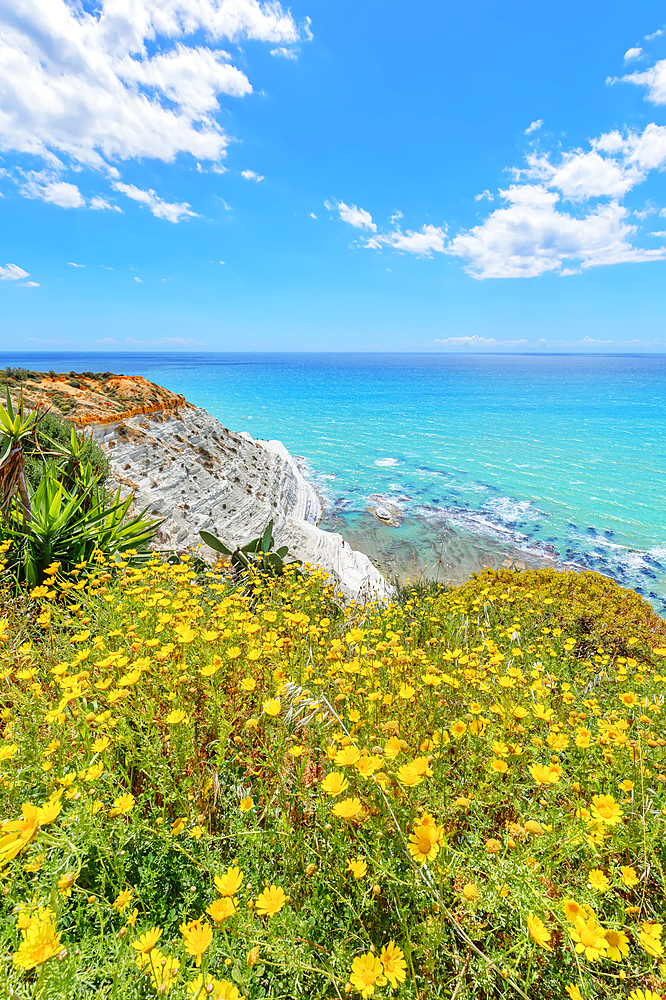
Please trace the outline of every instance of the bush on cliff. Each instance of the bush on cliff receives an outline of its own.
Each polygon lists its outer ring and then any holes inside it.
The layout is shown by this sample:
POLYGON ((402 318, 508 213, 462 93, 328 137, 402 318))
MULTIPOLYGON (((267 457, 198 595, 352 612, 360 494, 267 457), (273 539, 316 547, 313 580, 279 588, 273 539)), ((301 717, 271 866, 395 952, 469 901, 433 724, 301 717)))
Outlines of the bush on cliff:
POLYGON ((659 997, 666 974, 662 934, 664 889, 666 624, 642 600, 593 574, 485 573, 462 587, 379 607, 352 605, 342 615, 336 594, 319 573, 259 580, 249 595, 216 576, 197 577, 188 560, 166 566, 156 557, 144 569, 95 563, 80 567, 76 585, 54 563, 41 586, 20 602, 6 594, 0 620, 3 657, 0 862, 4 908, 0 923, 0 976, 10 997, 198 998, 435 997, 475 1000, 486 998, 659 997))

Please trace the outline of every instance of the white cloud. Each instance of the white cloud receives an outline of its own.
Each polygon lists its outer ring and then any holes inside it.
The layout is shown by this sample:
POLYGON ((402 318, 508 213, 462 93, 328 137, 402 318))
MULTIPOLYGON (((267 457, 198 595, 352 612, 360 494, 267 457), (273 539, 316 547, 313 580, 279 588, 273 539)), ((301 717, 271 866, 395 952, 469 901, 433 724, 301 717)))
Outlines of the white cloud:
POLYGON ((6 281, 7 280, 13 281, 29 277, 29 273, 20 267, 12 263, 8 263, 4 266, 0 266, 0 280, 6 281))
POLYGON ((543 123, 543 119, 539 119, 532 122, 525 130, 525 134, 528 135, 538 130, 542 127, 543 123))
POLYGON ((383 244, 399 251, 412 253, 418 256, 431 256, 433 251, 442 252, 446 251, 446 231, 433 225, 424 225, 420 232, 408 231, 404 233, 398 229, 391 233, 378 235, 367 240, 366 247, 376 249, 380 249, 383 244))
POLYGON ((26 282, 22 282, 20 286, 21 287, 40 287, 40 283, 33 281, 28 281, 26 282))
POLYGON ((492 202, 494 199, 494 195, 487 189, 482 192, 474 196, 474 200, 478 202, 485 199, 492 202))
POLYGON ((616 201, 594 207, 581 218, 556 209, 561 196, 540 185, 522 185, 500 192, 508 206, 494 211, 484 223, 454 237, 447 246, 447 252, 463 258, 469 275, 478 278, 534 277, 550 271, 559 271, 565 262, 576 261, 583 268, 625 262, 634 262, 666 258, 666 248, 644 250, 633 246, 630 241, 637 228, 627 222, 628 210, 616 201))
POLYGON ((652 40, 664 34, 664 29, 659 29, 654 32, 643 37, 647 41, 652 40))
POLYGON ((660 60, 652 67, 646 71, 630 74, 621 78, 623 82, 633 83, 637 85, 647 87, 648 91, 647 99, 653 103, 659 105, 666 104, 666 60, 660 60))
POLYGON ((51 203, 63 208, 78 208, 85 205, 85 200, 76 185, 55 179, 55 175, 46 171, 23 173, 25 179, 20 185, 20 190, 24 197, 38 199, 51 203))
POLYGON ((584 343, 597 344, 610 344, 615 342, 611 340, 595 339, 587 336, 582 339, 581 343, 586 344, 584 343))
POLYGON ((75 268, 85 268, 86 265, 77 263, 71 261, 67 263, 71 266, 75 268))
POLYGON ((240 173, 245 179, 252 180, 258 183, 264 180, 264 176, 259 174, 252 170, 244 170, 240 173))
POLYGON ((336 204, 325 203, 326 208, 330 210, 338 210, 341 220, 359 229, 366 229, 377 232, 377 225, 373 222, 371 214, 365 210, 354 205, 349 206, 342 201, 340 201, 336 204))
POLYGON ((487 338, 476 335, 470 336, 453 337, 442 339, 436 339, 433 343, 443 346, 477 347, 490 346, 506 347, 507 346, 516 346, 527 343, 525 339, 515 340, 498 341, 494 338, 487 338))
POLYGON ((291 60, 298 60, 298 49, 289 48, 282 46, 270 50, 270 54, 275 57, 279 57, 291 60))
POLYGON ((632 47, 627 50, 624 55, 624 61, 630 61, 641 57, 643 53, 642 48, 638 47, 632 47))
POLYGON ((94 196, 89 203, 89 207, 94 210, 110 210, 122 213, 122 210, 119 206, 112 204, 102 197, 100 196, 94 196))
POLYGON ((140 277, 134 276, 133 280, 138 283, 142 283, 142 279, 140 277))
POLYGON ((114 182, 112 186, 118 191, 135 201, 148 205, 153 215, 171 222, 176 223, 187 217, 197 217, 197 213, 191 211, 189 203, 168 203, 163 200, 151 189, 147 191, 139 188, 134 185, 128 185, 121 182, 114 182))
POLYGON ((318 218, 316 214, 312 212, 311 211, 310 216, 311 218, 316 220, 318 218))
POLYGON ((390 222, 392 225, 396 224, 399 220, 403 218, 403 214, 400 210, 396 210, 390 217, 390 222))
POLYGON ((246 0, 99 0, 92 12, 65 0, 25 0, 19 8, 6 4, 0 40, 0 145, 6 150, 39 155, 55 166, 63 155, 71 161, 95 167, 131 158, 149 157, 171 162, 178 153, 189 153, 199 159, 218 160, 229 141, 214 116, 219 109, 217 94, 241 96, 253 90, 244 73, 230 64, 228 54, 217 47, 222 40, 254 39, 265 42, 293 44, 308 34, 277 1, 246 0), (185 43, 194 36, 206 39, 206 46, 185 43))
POLYGON ((666 231, 654 231, 647 234, 654 237, 662 238, 666 237, 666 231))

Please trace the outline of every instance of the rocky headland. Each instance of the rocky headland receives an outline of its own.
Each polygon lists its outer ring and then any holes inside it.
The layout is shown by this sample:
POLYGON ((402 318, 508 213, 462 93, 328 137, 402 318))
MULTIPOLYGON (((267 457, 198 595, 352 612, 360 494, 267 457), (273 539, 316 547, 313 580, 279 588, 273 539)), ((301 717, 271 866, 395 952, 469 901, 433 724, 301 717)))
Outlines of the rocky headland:
POLYGON ((110 458, 110 488, 120 487, 122 495, 134 494, 134 507, 163 519, 154 542, 155 547, 179 551, 194 550, 212 562, 217 555, 200 541, 199 530, 208 530, 232 547, 262 533, 268 520, 273 519, 276 545, 287 545, 291 556, 329 572, 346 598, 384 598, 393 590, 367 556, 351 547, 339 534, 317 528, 323 509, 318 494, 281 441, 255 441, 249 434, 230 431, 215 418, 178 395, 137 376, 120 376, 109 373, 43 373, 18 371, 1 378, 12 390, 23 389, 25 406, 56 411, 95 436, 110 458))

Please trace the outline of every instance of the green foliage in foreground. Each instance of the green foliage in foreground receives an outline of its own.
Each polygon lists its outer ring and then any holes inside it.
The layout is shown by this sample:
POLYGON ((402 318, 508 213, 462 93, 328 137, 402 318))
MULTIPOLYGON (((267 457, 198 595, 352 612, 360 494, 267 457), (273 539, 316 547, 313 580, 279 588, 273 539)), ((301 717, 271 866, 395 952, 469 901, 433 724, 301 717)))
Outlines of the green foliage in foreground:
POLYGON ((0 980, 7 996, 55 998, 282 998, 368 997, 553 1000, 660 996, 665 976, 662 937, 665 874, 666 764, 663 703, 666 663, 666 624, 641 599, 594 574, 486 573, 455 590, 413 595, 386 607, 351 605, 344 612, 319 572, 258 579, 249 593, 212 574, 198 578, 187 560, 167 566, 155 558, 147 567, 82 565, 67 576, 54 564, 28 599, 3 595, 0 619, 2 645, 0 863, 4 903, 0 918, 0 980))

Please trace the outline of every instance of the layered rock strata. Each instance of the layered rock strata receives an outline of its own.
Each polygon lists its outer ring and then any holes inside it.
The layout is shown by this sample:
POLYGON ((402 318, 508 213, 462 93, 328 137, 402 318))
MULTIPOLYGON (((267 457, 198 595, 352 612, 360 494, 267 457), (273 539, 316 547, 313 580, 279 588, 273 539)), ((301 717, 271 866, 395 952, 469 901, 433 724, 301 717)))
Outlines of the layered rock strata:
MULTIPOLYGON (((186 403, 150 414, 135 415, 119 421, 90 424, 90 430, 108 452, 111 462, 111 486, 120 484, 123 495, 133 492, 136 508, 164 519, 156 540, 157 547, 182 551, 200 546, 199 530, 209 530, 231 548, 261 534, 269 518, 273 518, 276 545, 288 545, 290 554, 331 574, 346 598, 386 598, 392 589, 367 556, 351 548, 339 534, 323 531, 316 526, 321 516, 321 502, 313 486, 304 478, 296 462, 280 441, 254 441, 249 434, 231 432, 204 410, 186 403)), ((212 562, 216 554, 205 545, 199 552, 212 562)))

